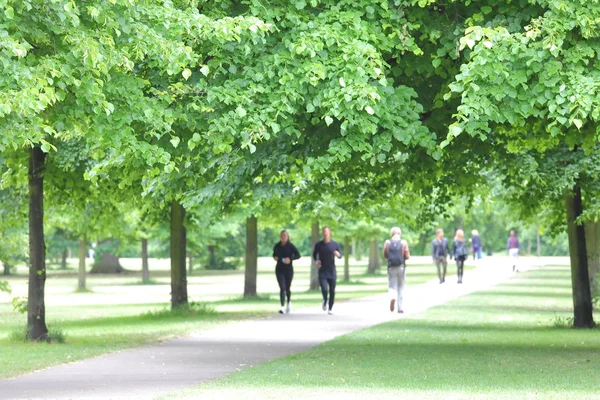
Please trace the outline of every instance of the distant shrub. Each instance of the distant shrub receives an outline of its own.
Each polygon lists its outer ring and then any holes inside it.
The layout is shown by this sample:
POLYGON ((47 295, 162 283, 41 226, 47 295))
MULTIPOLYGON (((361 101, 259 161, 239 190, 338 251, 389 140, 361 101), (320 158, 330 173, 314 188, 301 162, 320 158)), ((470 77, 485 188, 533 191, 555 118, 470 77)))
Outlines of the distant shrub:
POLYGON ((572 328, 574 324, 574 318, 572 317, 565 317, 556 315, 553 321, 553 326, 556 328, 572 328))

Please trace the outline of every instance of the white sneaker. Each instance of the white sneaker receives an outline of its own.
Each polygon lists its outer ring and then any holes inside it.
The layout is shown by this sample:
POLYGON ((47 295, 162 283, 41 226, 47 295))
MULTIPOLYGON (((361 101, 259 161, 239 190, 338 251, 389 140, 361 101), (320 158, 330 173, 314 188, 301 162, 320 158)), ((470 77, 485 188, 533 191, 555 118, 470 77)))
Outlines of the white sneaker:
POLYGON ((332 310, 328 310, 328 314, 331 315, 333 315, 333 311, 332 310))
POLYGON ((325 300, 322 305, 322 309, 323 311, 327 311, 327 300, 325 300))
POLYGON ((279 311, 280 314, 284 314, 285 312, 285 310, 283 306, 282 306, 279 311))
POLYGON ((291 311, 291 302, 288 302, 285 310, 286 313, 290 313, 291 311))

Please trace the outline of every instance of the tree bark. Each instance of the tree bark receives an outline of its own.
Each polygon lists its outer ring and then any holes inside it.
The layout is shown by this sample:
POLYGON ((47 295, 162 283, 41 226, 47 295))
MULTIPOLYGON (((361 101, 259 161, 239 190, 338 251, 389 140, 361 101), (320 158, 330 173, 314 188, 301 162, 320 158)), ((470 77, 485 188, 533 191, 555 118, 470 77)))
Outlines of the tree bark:
POLYGON ((178 202, 174 200, 171 204, 170 246, 171 272, 171 307, 174 309, 188 306, 187 282, 186 267, 186 243, 185 214, 185 208, 178 202))
POLYGON ((379 255, 378 244, 376 236, 378 236, 374 233, 371 241, 369 250, 368 273, 371 274, 375 274, 376 269, 380 267, 380 260, 379 255))
POLYGON ((318 290, 320 286, 318 276, 318 270, 315 261, 312 256, 312 252, 316 244, 319 240, 319 221, 314 221, 311 226, 311 266, 310 279, 310 283, 309 290, 318 290))
POLYGON ((148 239, 146 238, 142 238, 141 241, 141 248, 142 270, 142 282, 147 284, 150 280, 149 268, 148 255, 148 239))
POLYGON ((353 254, 356 261, 360 261, 360 257, 358 253, 358 240, 355 238, 353 238, 352 241, 352 254, 353 254))
POLYGON ((245 274, 244 297, 256 297, 257 293, 257 258, 258 254, 257 239, 257 218, 254 216, 250 216, 246 222, 246 240, 245 263, 245 274))
POLYGON ((11 265, 9 263, 5 262, 3 264, 4 269, 3 274, 4 275, 10 275, 10 271, 11 265))
POLYGON ((61 269, 67 269, 67 263, 68 251, 66 248, 61 254, 61 269))
POLYGON ((594 282, 600 269, 600 221, 596 221, 592 222, 588 222, 584 224, 586 243, 589 276, 590 282, 590 286, 593 293, 594 287, 594 282))
POLYGON ((87 241, 85 236, 80 239, 79 243, 78 260, 79 260, 78 267, 78 290, 86 290, 86 259, 87 241))
POLYGON ((29 241, 30 263, 29 273, 27 333, 27 338, 31 340, 48 340, 48 331, 45 320, 45 286, 46 276, 44 230, 43 222, 44 218, 43 199, 43 182, 46 156, 39 146, 35 146, 29 150, 29 169, 28 173, 29 193, 29 241))
POLYGON ((578 328, 590 328, 594 326, 592 310, 592 302, 587 259, 585 230, 583 224, 576 224, 577 218, 581 215, 583 210, 581 192, 581 188, 577 182, 571 191, 566 194, 567 221, 571 267, 572 287, 574 310, 574 326, 578 328))
POLYGON ((345 236, 347 237, 344 237, 344 281, 349 283, 350 279, 349 265, 350 253, 350 245, 351 241, 349 236, 345 236))

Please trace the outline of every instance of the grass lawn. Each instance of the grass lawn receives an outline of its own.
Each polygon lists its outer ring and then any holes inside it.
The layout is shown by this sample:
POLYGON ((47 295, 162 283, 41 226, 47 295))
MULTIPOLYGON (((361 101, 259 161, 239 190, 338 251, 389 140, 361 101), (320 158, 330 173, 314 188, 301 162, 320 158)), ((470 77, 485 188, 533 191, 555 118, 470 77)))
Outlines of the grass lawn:
MULTIPOLYGON (((46 321, 50 330, 64 334, 66 343, 26 343, 22 341, 25 330, 26 316, 13 311, 10 301, 14 296, 27 296, 27 282, 26 269, 17 270, 17 275, 7 277, 13 290, 12 294, 0 293, 0 379, 67 362, 84 359, 111 352, 168 339, 195 330, 207 329, 218 324, 255 317, 262 317, 277 312, 279 305, 278 289, 274 274, 274 262, 268 258, 261 258, 259 262, 258 285, 260 296, 256 299, 243 299, 244 271, 215 271, 197 270, 188 277, 188 292, 190 301, 198 303, 189 313, 171 313, 168 309, 170 302, 170 280, 167 260, 150 260, 152 285, 140 285, 139 260, 123 260, 124 266, 135 273, 119 275, 88 275, 87 282, 88 291, 79 293, 75 289, 77 285, 76 260, 71 260, 71 267, 66 270, 50 270, 46 284, 46 321)), ((385 292, 387 288, 386 269, 381 269, 374 275, 366 275, 366 265, 354 261, 351 265, 351 283, 339 282, 336 299, 340 301, 385 292)), ((293 307, 297 308, 320 305, 321 292, 309 291, 309 259, 305 257, 295 264, 293 307)), ((435 268, 425 259, 413 262, 407 275, 408 284, 413 285, 435 278, 435 268)), ((344 269, 338 267, 340 278, 344 269)))
POLYGON ((311 399, 399 399, 600 399, 600 330, 575 330, 559 325, 572 315, 569 267, 547 267, 517 274, 513 279, 490 290, 471 294, 413 316, 346 335, 301 353, 237 372, 218 380, 190 389, 167 398, 243 398, 266 399, 294 398, 311 399))

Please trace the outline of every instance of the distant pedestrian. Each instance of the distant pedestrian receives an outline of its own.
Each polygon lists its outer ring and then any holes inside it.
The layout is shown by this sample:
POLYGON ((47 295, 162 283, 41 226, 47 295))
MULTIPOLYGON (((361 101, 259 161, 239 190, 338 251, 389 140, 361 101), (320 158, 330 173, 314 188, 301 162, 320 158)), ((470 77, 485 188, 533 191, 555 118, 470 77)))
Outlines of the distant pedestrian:
POLYGON ((328 314, 333 314, 332 308, 334 303, 337 278, 335 263, 335 257, 341 258, 342 254, 340 246, 338 243, 331 239, 331 229, 327 226, 322 229, 323 239, 316 243, 312 255, 318 269, 318 275, 323 298, 322 311, 328 311, 328 314))
POLYGON ((292 261, 300 258, 300 255, 297 249, 289 240, 289 236, 286 230, 282 230, 280 234, 280 241, 274 246, 273 253, 273 259, 277 262, 275 271, 280 290, 280 303, 281 307, 279 313, 291 313, 291 286, 294 273, 292 261), (284 309, 284 304, 287 297, 287 302, 284 309))
POLYGON ((456 232, 453 245, 453 256, 455 260, 457 267, 457 272, 458 284, 462 284, 464 268, 464 263, 468 255, 465 243, 464 236, 464 231, 459 228, 456 232))
POLYGON ((440 284, 445 283, 445 277, 447 269, 447 257, 450 253, 449 245, 448 244, 448 240, 444 237, 444 233, 443 229, 438 229, 436 232, 436 237, 432 243, 432 257, 433 261, 436 265, 440 284))
POLYGON ((477 230, 472 230, 471 245, 472 250, 473 254, 473 260, 482 258, 482 244, 481 239, 477 230))
POLYGON ((519 271, 518 267, 519 245, 519 241, 515 230, 511 230, 508 237, 507 242, 507 248, 508 254, 511 259, 512 265, 512 269, 517 272, 519 271))
POLYGON ((391 238, 384 243, 383 252, 383 257, 388 260, 388 285, 390 297, 390 311, 395 312, 397 303, 397 313, 404 313, 402 306, 403 302, 403 293, 405 285, 405 271, 406 265, 405 261, 410 258, 410 253, 408 245, 406 241, 401 239, 401 230, 398 226, 391 229, 391 238))

